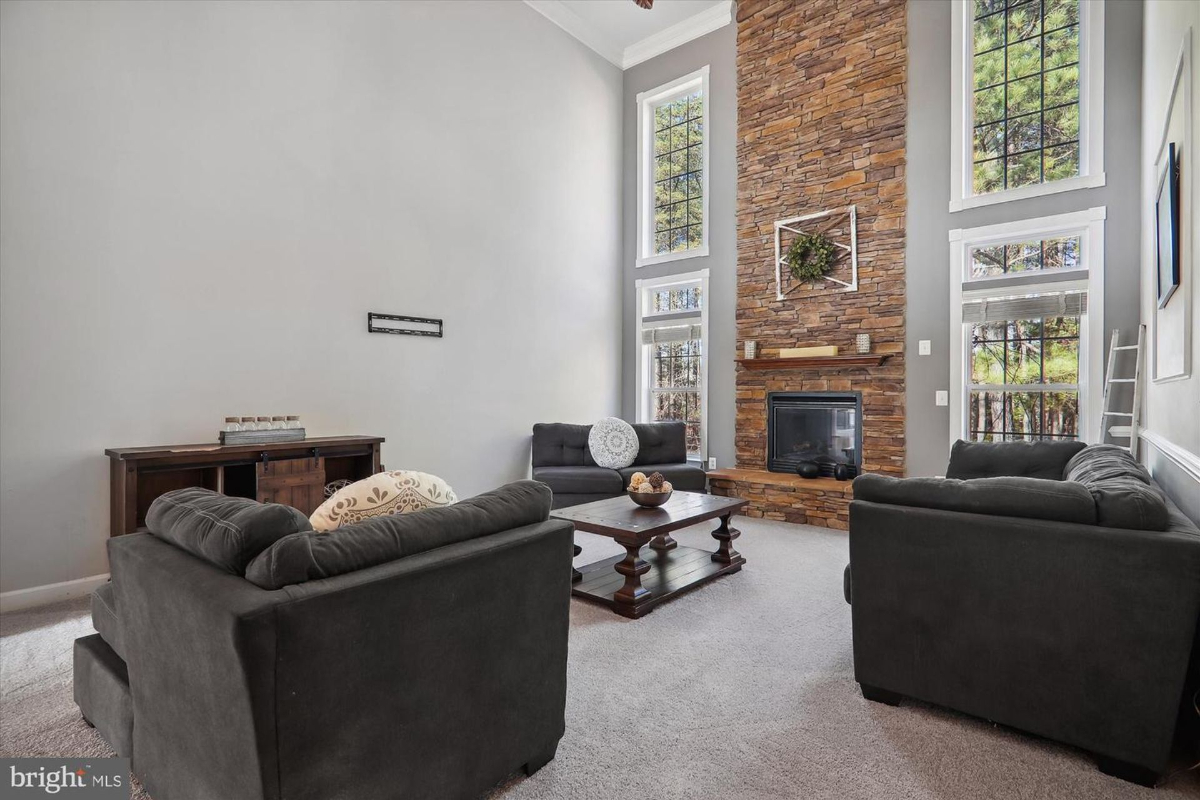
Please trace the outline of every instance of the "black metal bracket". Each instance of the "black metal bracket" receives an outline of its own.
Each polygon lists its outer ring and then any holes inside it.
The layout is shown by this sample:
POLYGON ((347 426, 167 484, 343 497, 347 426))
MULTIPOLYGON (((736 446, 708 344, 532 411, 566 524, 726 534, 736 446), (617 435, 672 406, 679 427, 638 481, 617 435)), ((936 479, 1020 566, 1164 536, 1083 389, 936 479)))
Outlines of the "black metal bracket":
POLYGON ((443 321, 439 319, 375 313, 368 311, 368 332, 375 333, 422 336, 442 338, 443 334, 443 321), (409 327, 388 327, 376 325, 376 321, 401 322, 413 323, 430 327, 425 329, 409 327))
POLYGON ((270 456, 268 452, 264 451, 260 454, 262 464, 264 467, 268 465, 270 456))

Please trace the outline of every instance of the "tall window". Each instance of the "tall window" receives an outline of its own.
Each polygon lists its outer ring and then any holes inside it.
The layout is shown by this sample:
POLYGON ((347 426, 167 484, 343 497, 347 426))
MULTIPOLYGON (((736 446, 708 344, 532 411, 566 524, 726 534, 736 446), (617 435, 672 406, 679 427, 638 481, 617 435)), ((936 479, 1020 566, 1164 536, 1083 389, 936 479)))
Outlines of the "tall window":
POLYGON ((706 357, 707 317, 707 270, 691 274, 637 282, 639 326, 638 351, 638 421, 678 420, 685 423, 688 457, 699 459, 705 454, 707 363, 706 357))
POLYGON ((708 180, 708 70, 707 66, 697 72, 638 96, 638 126, 639 136, 638 161, 638 266, 665 261, 707 254, 708 180))
POLYGON ((955 7, 955 32, 960 56, 955 60, 952 81, 955 88, 954 177, 951 210, 1075 188, 1102 185, 1102 3, 1083 0, 957 0, 955 7))
POLYGON ((1095 438, 1100 390, 1101 331, 1103 260, 1103 208, 952 233, 952 381, 960 388, 952 393, 951 439, 991 440, 1095 438))

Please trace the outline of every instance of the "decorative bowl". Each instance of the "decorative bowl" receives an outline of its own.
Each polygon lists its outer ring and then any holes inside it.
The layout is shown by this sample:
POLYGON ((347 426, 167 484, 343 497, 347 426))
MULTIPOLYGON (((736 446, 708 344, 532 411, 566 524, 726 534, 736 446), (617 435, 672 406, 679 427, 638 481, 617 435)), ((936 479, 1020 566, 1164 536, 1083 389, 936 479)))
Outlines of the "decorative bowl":
POLYGON ((636 492, 626 489, 628 495, 635 504, 645 508, 652 508, 664 505, 670 498, 673 492, 669 491, 665 492, 652 492, 648 493, 636 492))

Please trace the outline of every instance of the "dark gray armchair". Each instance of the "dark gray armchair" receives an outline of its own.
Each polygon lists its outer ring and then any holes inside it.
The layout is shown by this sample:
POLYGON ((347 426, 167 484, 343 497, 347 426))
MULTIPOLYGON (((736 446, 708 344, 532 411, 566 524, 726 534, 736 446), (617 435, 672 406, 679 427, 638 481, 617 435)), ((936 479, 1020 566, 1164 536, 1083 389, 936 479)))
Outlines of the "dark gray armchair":
POLYGON ((895 705, 905 696, 939 704, 1098 753, 1102 771, 1151 786, 1166 768, 1187 679, 1200 611, 1200 531, 1167 500, 1135 461, 1113 448, 1018 443, 984 446, 959 444, 949 472, 961 479, 895 479, 869 475, 856 479, 851 507, 846 595, 852 606, 855 675, 866 698, 895 705))
MULTIPOLYGON (((545 520, 550 501, 544 486, 523 482, 454 506, 358 524, 367 531, 360 548, 349 529, 325 535, 302 530, 279 539, 240 574, 249 552, 225 568, 184 549, 187 540, 146 533, 121 536, 108 541, 113 583, 97 602, 96 634, 76 640, 75 696, 81 710, 121 755, 132 756, 132 768, 155 799, 315 800, 336 797, 464 798, 477 796, 515 770, 535 771, 552 758, 564 727, 572 526, 543 520, 490 532, 495 520, 528 517, 530 496, 537 502, 531 516, 545 520), (428 550, 388 559, 384 548, 395 542, 428 550), (448 532, 449 545, 433 546, 439 526, 448 532), (304 581, 304 571, 321 570, 330 577, 304 581), (285 551, 277 563, 268 554, 276 548, 285 551), (274 589, 259 588, 265 581, 286 584, 274 589), (354 568, 355 559, 375 566, 354 568)), ((192 539, 212 553, 212 526, 192 539)))

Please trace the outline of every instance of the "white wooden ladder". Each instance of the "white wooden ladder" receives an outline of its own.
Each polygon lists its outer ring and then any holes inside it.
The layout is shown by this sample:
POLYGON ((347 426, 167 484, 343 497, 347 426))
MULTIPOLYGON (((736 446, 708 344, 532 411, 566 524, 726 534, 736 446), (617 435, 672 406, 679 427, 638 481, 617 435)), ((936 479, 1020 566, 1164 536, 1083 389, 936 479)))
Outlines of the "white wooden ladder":
POLYGON ((1139 325, 1136 344, 1119 346, 1119 330, 1113 329, 1106 371, 1098 442, 1122 444, 1136 457, 1138 445, 1141 398, 1141 376, 1143 364, 1145 324, 1139 325), (1112 384, 1133 383, 1132 406, 1129 411, 1110 410, 1112 384), (1133 376, 1129 377, 1115 377, 1116 362, 1127 351, 1136 351, 1133 376), (1124 420, 1124 424, 1110 424, 1111 419, 1124 420))

